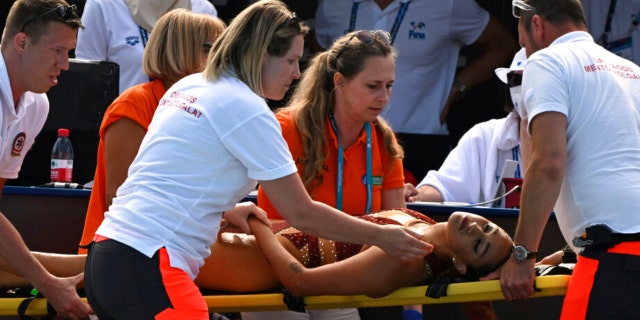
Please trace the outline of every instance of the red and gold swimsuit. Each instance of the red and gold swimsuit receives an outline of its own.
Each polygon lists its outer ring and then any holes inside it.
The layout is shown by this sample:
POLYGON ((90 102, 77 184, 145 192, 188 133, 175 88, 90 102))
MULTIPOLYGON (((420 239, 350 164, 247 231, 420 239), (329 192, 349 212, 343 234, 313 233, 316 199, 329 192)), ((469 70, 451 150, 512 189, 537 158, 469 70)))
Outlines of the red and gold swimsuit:
MULTIPOLYGON (((346 259, 362 251, 363 245, 350 243, 338 242, 321 238, 298 231, 291 232, 291 228, 286 224, 280 224, 273 227, 278 229, 276 234, 289 240, 299 251, 303 253, 302 260, 303 265, 308 268, 313 268, 325 264, 346 259)), ((430 270, 428 278, 436 277, 450 272, 452 268, 451 261, 438 258, 435 254, 430 254, 425 257, 426 265, 430 270)), ((381 225, 401 225, 401 223, 386 217, 379 217, 373 214, 367 215, 355 216, 357 218, 381 225)), ((436 221, 418 212, 408 209, 395 209, 402 211, 415 218, 431 224, 436 224, 436 221)))

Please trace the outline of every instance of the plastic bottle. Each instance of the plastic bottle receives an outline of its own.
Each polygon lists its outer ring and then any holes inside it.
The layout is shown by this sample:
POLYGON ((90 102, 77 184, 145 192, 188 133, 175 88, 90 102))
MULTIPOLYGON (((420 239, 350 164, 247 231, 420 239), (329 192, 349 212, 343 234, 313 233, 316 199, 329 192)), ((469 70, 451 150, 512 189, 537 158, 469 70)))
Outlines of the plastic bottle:
POLYGON ((58 137, 52 148, 51 157, 51 174, 50 176, 51 182, 72 182, 73 162, 74 154, 72 145, 69 139, 69 129, 61 128, 58 131, 58 137))

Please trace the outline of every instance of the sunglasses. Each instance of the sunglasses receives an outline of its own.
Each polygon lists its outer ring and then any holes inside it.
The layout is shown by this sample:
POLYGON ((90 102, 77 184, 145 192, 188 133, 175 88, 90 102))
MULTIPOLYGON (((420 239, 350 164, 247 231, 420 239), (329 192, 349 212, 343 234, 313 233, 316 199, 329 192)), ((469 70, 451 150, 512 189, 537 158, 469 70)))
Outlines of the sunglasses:
POLYGON ((363 31, 359 31, 350 37, 345 46, 348 46, 351 41, 356 37, 364 44, 369 45, 373 44, 376 38, 377 38, 386 43, 386 44, 390 44, 390 34, 383 30, 379 30, 371 31, 365 30, 363 31))
POLYGON ((292 25, 296 26, 296 28, 299 28, 300 21, 299 20, 296 13, 294 12, 292 12, 292 16, 286 21, 277 27, 276 30, 278 30, 282 28, 287 26, 292 25))
POLYGON ((64 22, 72 18, 77 19, 78 18, 77 9, 76 5, 74 4, 70 6, 60 5, 35 17, 28 20, 23 24, 20 32, 24 32, 24 30, 28 24, 37 20, 50 14, 54 14, 58 19, 64 22))
POLYGON ((519 86, 522 84, 522 73, 512 71, 506 74, 508 87, 511 88, 519 86))
POLYGON ((392 44, 391 43, 391 38, 389 33, 383 30, 374 30, 376 31, 362 30, 364 31, 359 31, 352 35, 347 41, 340 52, 336 56, 336 62, 342 54, 346 49, 354 38, 356 38, 366 45, 370 45, 374 43, 377 38, 388 45, 392 44))
POLYGON ((522 0, 513 0, 512 3, 512 14, 515 18, 520 19, 522 11, 534 11, 535 13, 536 9, 535 8, 529 5, 522 0))

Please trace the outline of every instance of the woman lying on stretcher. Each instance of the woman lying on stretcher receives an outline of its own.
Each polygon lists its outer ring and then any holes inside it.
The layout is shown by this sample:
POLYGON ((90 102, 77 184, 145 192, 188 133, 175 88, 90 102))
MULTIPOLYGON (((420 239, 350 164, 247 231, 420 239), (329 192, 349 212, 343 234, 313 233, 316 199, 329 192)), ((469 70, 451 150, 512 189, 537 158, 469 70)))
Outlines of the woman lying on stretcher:
MULTIPOLYGON (((222 228, 219 239, 211 248, 211 255, 199 272, 196 283, 200 288, 233 292, 251 292, 273 290, 285 286, 293 296, 326 295, 349 295, 362 294, 374 297, 384 296, 402 287, 428 283, 444 275, 463 275, 476 278, 498 268, 511 255, 512 241, 504 230, 481 216, 464 212, 453 212, 447 222, 438 223, 417 212, 405 209, 384 211, 360 217, 375 223, 404 225, 423 234, 423 240, 433 245, 433 252, 423 259, 404 261, 390 257, 379 248, 335 242, 310 236, 279 222, 273 222, 275 233, 266 225, 255 217, 249 221, 253 235, 225 232, 222 228)), ((86 256, 38 253, 34 253, 43 265, 52 273, 59 276, 75 275, 83 270, 86 256)), ((0 287, 17 287, 29 285, 22 279, 5 272, 0 272, 0 287)), ((0 261, 0 270, 10 271, 4 261, 0 261)))

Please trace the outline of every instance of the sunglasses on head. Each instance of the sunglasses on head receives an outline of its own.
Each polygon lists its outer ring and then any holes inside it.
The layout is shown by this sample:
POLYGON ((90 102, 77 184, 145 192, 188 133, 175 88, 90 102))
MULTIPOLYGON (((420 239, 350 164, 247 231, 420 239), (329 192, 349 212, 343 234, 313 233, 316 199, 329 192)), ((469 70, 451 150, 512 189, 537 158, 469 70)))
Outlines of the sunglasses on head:
POLYGON ((296 13, 294 12, 292 12, 292 14, 290 18, 286 21, 277 27, 276 30, 278 30, 286 26, 291 25, 295 25, 297 29, 298 28, 299 28, 300 21, 299 20, 296 13))
POLYGON ((365 30, 363 31, 359 31, 351 36, 345 45, 346 48, 355 36, 363 43, 367 45, 373 44, 376 38, 380 39, 382 41, 387 44, 390 44, 390 35, 387 31, 379 30, 371 31, 365 30))
POLYGON ((535 8, 529 5, 522 0, 513 0, 512 3, 512 14, 515 18, 520 19, 522 11, 534 11, 535 13, 535 8))
POLYGON ((519 86, 522 84, 522 73, 513 71, 506 74, 508 87, 511 88, 519 86))
POLYGON ((354 38, 356 38, 366 45, 370 45, 374 43, 376 39, 378 39, 385 43, 389 45, 391 44, 391 38, 389 33, 383 30, 374 30, 376 31, 362 30, 364 31, 359 31, 353 34, 347 41, 340 52, 336 55, 336 60, 340 59, 339 58, 349 45, 354 38))
POLYGON ((54 14, 58 19, 64 22, 72 18, 77 19, 78 17, 76 4, 70 6, 60 5, 37 16, 26 21, 21 28, 21 32, 24 32, 24 30, 28 24, 37 20, 50 14, 54 14))

